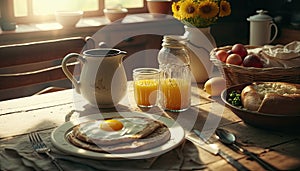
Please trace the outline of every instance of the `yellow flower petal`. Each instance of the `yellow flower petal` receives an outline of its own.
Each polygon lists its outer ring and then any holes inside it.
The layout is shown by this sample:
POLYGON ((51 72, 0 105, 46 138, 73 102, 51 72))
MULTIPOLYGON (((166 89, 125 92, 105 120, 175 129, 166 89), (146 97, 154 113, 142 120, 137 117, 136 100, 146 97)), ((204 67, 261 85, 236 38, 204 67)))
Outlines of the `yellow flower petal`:
POLYGON ((220 11, 219 16, 222 17, 227 16, 231 14, 231 10, 230 3, 226 1, 222 0, 220 3, 220 11))
POLYGON ((178 19, 180 20, 181 18, 180 14, 180 10, 181 6, 180 8, 181 1, 177 1, 179 2, 173 2, 172 4, 172 8, 173 16, 178 19))
POLYGON ((184 18, 189 18, 197 16, 197 11, 196 13, 197 6, 198 5, 194 3, 193 0, 186 0, 181 3, 180 13, 183 19, 184 18))
POLYGON ((199 13, 200 17, 207 18, 212 18, 216 16, 217 16, 218 12, 219 12, 219 8, 217 4, 217 3, 207 0, 206 1, 202 1, 199 6, 199 13))

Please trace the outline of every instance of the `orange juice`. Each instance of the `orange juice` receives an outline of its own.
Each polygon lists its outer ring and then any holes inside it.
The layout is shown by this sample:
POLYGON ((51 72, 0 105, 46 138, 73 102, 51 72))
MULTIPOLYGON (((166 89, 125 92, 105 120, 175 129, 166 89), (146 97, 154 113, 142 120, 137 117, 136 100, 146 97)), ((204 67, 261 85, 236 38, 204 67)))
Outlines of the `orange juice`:
POLYGON ((151 107, 155 105, 156 104, 157 96, 158 92, 157 92, 159 84, 159 81, 155 79, 148 79, 146 80, 140 80, 134 81, 134 94, 137 105, 143 107, 151 107))
POLYGON ((161 98, 162 107, 168 110, 175 111, 185 110, 186 109, 190 107, 190 101, 191 91, 190 84, 191 83, 186 80, 180 79, 175 79, 167 78, 169 79, 161 80, 161 84, 162 100, 161 98))

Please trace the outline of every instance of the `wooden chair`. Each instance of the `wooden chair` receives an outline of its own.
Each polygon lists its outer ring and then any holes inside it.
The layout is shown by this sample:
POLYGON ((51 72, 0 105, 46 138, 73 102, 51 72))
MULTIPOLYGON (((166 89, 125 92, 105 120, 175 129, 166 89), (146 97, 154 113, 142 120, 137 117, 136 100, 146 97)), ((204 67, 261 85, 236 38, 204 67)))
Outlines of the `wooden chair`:
MULTIPOLYGON (((85 39, 81 37, 74 37, 72 38, 58 39, 54 40, 35 42, 20 44, 8 45, 0 46, 0 100, 5 100, 20 97, 60 90, 73 87, 71 83, 65 76, 61 68, 61 61, 66 54, 73 52, 81 53, 86 43, 85 39)), ((79 62, 71 62, 69 65, 71 72, 78 63, 79 62)))

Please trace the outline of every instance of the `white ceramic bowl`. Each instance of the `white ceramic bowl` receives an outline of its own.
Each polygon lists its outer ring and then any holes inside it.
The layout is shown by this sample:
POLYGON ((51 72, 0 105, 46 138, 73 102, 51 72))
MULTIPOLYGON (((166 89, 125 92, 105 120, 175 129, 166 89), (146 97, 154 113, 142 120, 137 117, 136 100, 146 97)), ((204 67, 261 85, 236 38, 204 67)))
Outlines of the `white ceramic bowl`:
POLYGON ((112 22, 116 21, 123 18, 127 15, 128 11, 126 8, 116 8, 114 9, 104 9, 103 11, 107 19, 111 21, 112 22))
POLYGON ((75 27, 75 26, 81 18, 83 14, 83 11, 56 11, 55 13, 56 21, 64 27, 75 27))

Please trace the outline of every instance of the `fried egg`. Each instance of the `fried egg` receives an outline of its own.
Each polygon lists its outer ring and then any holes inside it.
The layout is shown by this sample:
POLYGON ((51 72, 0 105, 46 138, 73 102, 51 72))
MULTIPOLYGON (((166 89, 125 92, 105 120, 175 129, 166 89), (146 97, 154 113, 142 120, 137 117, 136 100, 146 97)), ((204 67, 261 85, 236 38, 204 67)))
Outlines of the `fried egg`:
POLYGON ((93 122, 89 122, 80 124, 79 131, 80 133, 85 135, 86 136, 91 139, 104 139, 109 140, 118 139, 126 137, 134 137, 139 133, 146 129, 147 127, 151 122, 149 119, 145 118, 141 118, 135 117, 137 118, 115 118, 107 120, 97 120, 93 122))
POLYGON ((122 122, 118 120, 112 119, 108 119, 110 120, 106 120, 100 124, 100 129, 107 131, 117 131, 121 130, 124 126, 122 122))

